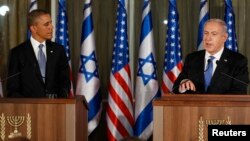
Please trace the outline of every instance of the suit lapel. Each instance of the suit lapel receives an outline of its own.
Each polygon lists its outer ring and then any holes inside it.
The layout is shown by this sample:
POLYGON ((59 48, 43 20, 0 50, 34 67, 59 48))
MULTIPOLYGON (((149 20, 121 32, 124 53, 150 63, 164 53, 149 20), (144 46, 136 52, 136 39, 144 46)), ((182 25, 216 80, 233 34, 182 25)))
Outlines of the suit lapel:
POLYGON ((205 55, 205 50, 199 55, 199 59, 196 61, 198 61, 197 64, 198 64, 197 69, 199 72, 197 72, 198 76, 199 83, 197 84, 201 84, 200 87, 202 90, 200 90, 201 92, 204 91, 204 73, 205 59, 204 61, 205 55))
POLYGON ((27 60, 31 60, 31 63, 30 63, 34 69, 35 73, 37 77, 41 82, 42 84, 43 82, 39 66, 37 59, 35 55, 35 52, 34 52, 31 42, 29 41, 31 40, 27 41, 26 56, 30 58, 27 60))
POLYGON ((27 47, 25 48, 26 50, 26 55, 32 59, 29 59, 33 61, 33 62, 38 64, 37 59, 36 59, 34 51, 32 45, 30 41, 27 41, 27 47))
POLYGON ((33 48, 31 42, 29 41, 31 40, 27 41, 28 47, 27 45, 26 52, 26 57, 29 59, 26 59, 31 61, 30 65, 31 63, 32 67, 33 68, 36 75, 39 79, 43 79, 42 78, 38 62, 33 48))
POLYGON ((51 43, 50 41, 46 41, 46 52, 47 56, 46 69, 46 78, 48 78, 49 73, 50 75, 50 70, 55 67, 53 67, 53 62, 54 62, 53 58, 55 51, 55 49, 53 48, 55 48, 51 43))
POLYGON ((225 47, 224 50, 218 63, 217 62, 217 66, 212 78, 211 82, 211 86, 210 84, 211 88, 213 85, 217 85, 218 84, 222 82, 220 82, 221 80, 222 74, 221 74, 222 72, 227 73, 229 69, 227 64, 228 60, 228 51, 225 47))

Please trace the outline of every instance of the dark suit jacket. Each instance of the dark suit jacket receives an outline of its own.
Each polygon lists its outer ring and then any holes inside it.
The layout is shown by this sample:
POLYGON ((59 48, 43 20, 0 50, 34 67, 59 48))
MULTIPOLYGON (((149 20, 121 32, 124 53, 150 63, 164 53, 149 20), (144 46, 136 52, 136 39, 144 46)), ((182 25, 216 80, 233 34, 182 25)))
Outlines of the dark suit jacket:
POLYGON ((205 50, 195 52, 188 55, 185 60, 184 66, 182 71, 175 82, 173 88, 173 92, 175 93, 179 93, 178 89, 179 89, 180 82, 184 79, 188 79, 192 81, 195 85, 196 89, 196 92, 187 91, 187 93, 197 93, 220 94, 246 94, 247 92, 247 85, 240 82, 231 78, 230 77, 230 76, 234 78, 242 81, 248 84, 249 83, 247 61, 246 57, 238 53, 233 52, 225 48, 220 59, 217 63, 217 66, 207 91, 205 93, 204 82, 204 70, 205 60, 204 62, 205 54, 205 50), (227 75, 222 74, 224 73, 227 75))
POLYGON ((46 52, 47 56, 46 69, 45 83, 43 82, 41 74, 37 60, 31 44, 30 40, 25 42, 12 49, 10 54, 8 70, 7 91, 7 97, 27 97, 32 98, 45 97, 47 93, 57 93, 58 97, 67 97, 68 93, 70 89, 69 68, 67 58, 63 47, 55 43, 50 41, 46 41, 46 52))

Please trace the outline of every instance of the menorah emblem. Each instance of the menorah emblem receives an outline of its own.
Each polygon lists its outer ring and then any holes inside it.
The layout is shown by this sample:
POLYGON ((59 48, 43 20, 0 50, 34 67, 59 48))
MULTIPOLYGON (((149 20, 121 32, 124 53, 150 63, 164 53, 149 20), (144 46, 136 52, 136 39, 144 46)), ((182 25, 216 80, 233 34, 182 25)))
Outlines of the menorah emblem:
POLYGON ((18 131, 18 127, 22 125, 24 121, 25 117, 23 116, 7 116, 7 120, 9 124, 13 127, 14 127, 14 131, 11 133, 10 134, 8 137, 10 138, 19 137, 17 136, 22 136, 21 132, 18 131))

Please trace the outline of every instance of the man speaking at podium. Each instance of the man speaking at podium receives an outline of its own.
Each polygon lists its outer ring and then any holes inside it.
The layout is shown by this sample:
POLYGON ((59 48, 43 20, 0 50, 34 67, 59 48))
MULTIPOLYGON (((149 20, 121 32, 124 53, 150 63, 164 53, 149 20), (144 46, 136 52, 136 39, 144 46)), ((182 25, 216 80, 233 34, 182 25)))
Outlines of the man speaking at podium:
POLYGON ((246 94, 249 81, 248 75, 247 58, 240 54, 232 51, 224 47, 224 44, 228 38, 227 29, 225 22, 219 19, 211 19, 206 22, 204 26, 203 37, 203 46, 204 50, 194 52, 188 55, 185 60, 184 66, 182 71, 175 82, 173 88, 173 93, 192 93, 223 94, 246 94))
POLYGON ((38 10, 33 11, 29 13, 27 18, 28 26, 31 32, 31 37, 25 42, 12 49, 10 54, 8 70, 7 92, 7 97, 26 97, 33 98, 46 97, 46 95, 57 95, 54 97, 62 97, 66 98, 70 89, 69 68, 65 52, 63 47, 55 43, 50 41, 52 37, 53 31, 53 27, 50 14, 43 10, 38 10))

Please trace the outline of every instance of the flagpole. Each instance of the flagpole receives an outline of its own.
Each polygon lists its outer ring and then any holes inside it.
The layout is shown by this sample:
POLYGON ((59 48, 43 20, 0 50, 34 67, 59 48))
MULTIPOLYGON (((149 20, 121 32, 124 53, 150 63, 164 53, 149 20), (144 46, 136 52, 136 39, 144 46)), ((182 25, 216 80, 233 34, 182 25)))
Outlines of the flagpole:
POLYGON ((54 27, 53 34, 53 36, 51 40, 54 41, 55 41, 55 35, 56 29, 55 31, 56 27, 56 23, 57 19, 56 17, 57 13, 56 8, 57 10, 57 3, 58 5, 57 1, 59 0, 51 0, 51 15, 52 23, 54 27))
MULTIPOLYGON (((130 60, 135 60, 134 53, 135 45, 134 47, 135 40, 134 42, 135 37, 134 30, 135 32, 134 19, 135 13, 134 11, 135 7, 133 6, 135 6, 134 2, 135 4, 134 0, 130 0, 129 2, 128 0, 128 7, 129 7, 128 18, 129 20, 128 25, 129 45, 129 50, 131 50, 129 56, 132 59, 130 60)), ((135 80, 134 73, 135 67, 134 69, 135 61, 130 61, 131 75, 131 91, 134 92, 134 84, 135 80)))

